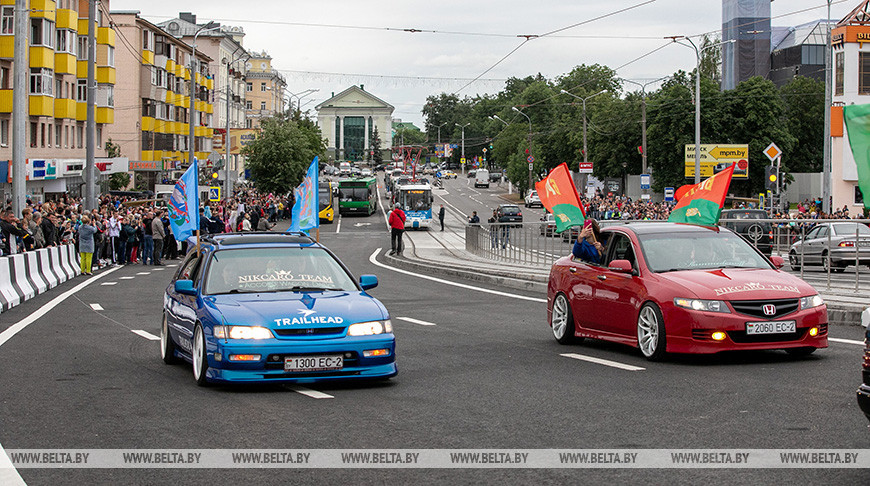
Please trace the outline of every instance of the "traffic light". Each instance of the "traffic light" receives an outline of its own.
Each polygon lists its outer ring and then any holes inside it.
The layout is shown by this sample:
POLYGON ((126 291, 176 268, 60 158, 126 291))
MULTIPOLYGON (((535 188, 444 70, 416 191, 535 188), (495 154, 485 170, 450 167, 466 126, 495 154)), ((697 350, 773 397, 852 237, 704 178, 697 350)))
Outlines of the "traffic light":
POLYGON ((765 167, 765 189, 774 192, 776 192, 778 185, 778 176, 776 167, 770 165, 765 167))

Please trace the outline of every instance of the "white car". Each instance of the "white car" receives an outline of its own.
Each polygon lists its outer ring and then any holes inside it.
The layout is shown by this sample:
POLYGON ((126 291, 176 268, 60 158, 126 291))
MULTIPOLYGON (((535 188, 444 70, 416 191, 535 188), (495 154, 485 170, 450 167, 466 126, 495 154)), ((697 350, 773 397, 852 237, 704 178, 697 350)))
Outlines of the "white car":
POLYGON ((542 207, 544 207, 540 199, 536 190, 532 190, 525 198, 525 207, 531 207, 536 205, 542 207))

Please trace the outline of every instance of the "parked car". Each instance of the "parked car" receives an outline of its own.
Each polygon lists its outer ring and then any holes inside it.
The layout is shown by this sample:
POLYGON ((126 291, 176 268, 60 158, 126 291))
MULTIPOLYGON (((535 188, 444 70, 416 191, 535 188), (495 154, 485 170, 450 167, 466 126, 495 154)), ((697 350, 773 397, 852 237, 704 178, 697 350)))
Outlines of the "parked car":
POLYGON ((855 264, 857 254, 859 265, 870 265, 870 229, 862 223, 852 222, 836 222, 834 223, 821 223, 810 229, 803 239, 794 243, 789 251, 789 261, 792 269, 800 269, 801 265, 821 265, 827 270, 829 260, 832 271, 843 272, 847 266, 855 264), (856 242, 856 233, 858 237, 856 242))
POLYGON ((522 223, 523 220, 522 213, 518 205, 510 204, 503 204, 498 206, 496 211, 497 217, 499 223, 522 223))
POLYGON ((723 226, 733 231, 743 237, 751 244, 757 248, 764 254, 769 257, 772 252, 772 227, 770 222, 758 220, 768 219, 769 217, 766 211, 759 209, 733 209, 731 210, 723 210, 720 217, 720 226, 723 226))
POLYGON ((542 222, 540 232, 544 236, 551 237, 556 235, 556 224, 554 214, 547 212, 541 219, 542 222))
POLYGON ((525 200, 525 207, 539 206, 543 208, 543 205, 538 194, 536 190, 532 190, 526 195, 525 200))
POLYGON ((476 172, 478 172, 474 169, 472 169, 467 172, 467 178, 473 178, 476 176, 476 172))
POLYGON ((496 183, 500 181, 502 177, 502 173, 499 171, 495 172, 490 172, 489 176, 490 182, 496 183))

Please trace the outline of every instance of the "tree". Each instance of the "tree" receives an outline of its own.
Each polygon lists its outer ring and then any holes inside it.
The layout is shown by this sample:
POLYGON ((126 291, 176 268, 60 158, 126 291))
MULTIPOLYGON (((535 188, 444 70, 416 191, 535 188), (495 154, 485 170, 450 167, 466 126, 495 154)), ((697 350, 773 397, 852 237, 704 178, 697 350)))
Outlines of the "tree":
POLYGON ((372 134, 372 138, 370 141, 370 150, 372 154, 371 157, 373 164, 378 164, 382 163, 383 158, 382 157, 381 144, 382 144, 381 140, 377 126, 374 126, 372 134))
POLYGON ((701 77, 717 81, 718 82, 721 78, 719 67, 722 58, 721 49, 721 39, 717 36, 712 38, 705 33, 698 48, 701 49, 701 77))
POLYGON ((244 148, 242 153, 247 156, 246 166, 250 169, 254 185, 262 193, 285 194, 300 183, 314 157, 323 155, 326 149, 326 144, 318 127, 310 119, 289 119, 285 117, 276 117, 263 120, 260 131, 256 139, 244 148))
POLYGON ((798 76, 779 90, 784 102, 788 131, 797 141, 795 146, 791 153, 785 154, 782 160, 787 166, 790 172, 821 172, 823 168, 823 146, 822 142, 824 130, 824 82, 804 77, 798 76))
POLYGON ((120 146, 113 142, 110 137, 106 142, 105 149, 109 158, 121 157, 121 153, 120 146))
POLYGON ((114 173, 109 176, 109 186, 110 190, 122 190, 126 189, 129 185, 131 180, 131 176, 129 172, 117 172, 119 173, 114 173))

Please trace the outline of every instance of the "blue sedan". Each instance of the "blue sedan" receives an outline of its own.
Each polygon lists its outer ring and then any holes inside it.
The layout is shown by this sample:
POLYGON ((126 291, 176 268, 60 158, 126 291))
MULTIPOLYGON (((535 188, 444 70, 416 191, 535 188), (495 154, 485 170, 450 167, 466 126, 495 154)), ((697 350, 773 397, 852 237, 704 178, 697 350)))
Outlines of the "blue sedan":
POLYGON ((307 236, 299 234, 220 234, 204 240, 199 254, 192 250, 186 257, 165 292, 163 320, 161 330, 161 355, 165 363, 191 362, 195 383, 281 382, 304 383, 342 379, 386 379, 396 375, 395 338, 387 309, 366 291, 378 285, 375 275, 361 275, 358 283, 333 253, 307 236))

